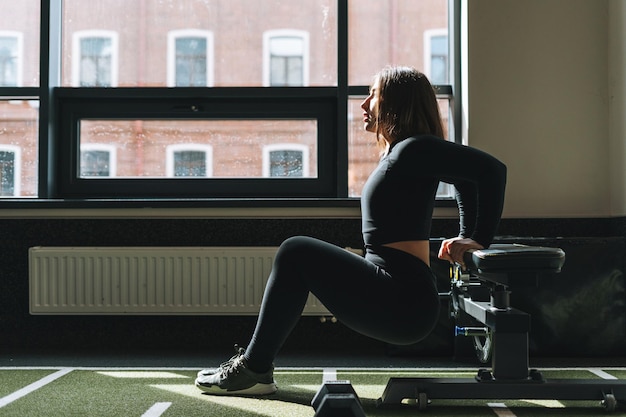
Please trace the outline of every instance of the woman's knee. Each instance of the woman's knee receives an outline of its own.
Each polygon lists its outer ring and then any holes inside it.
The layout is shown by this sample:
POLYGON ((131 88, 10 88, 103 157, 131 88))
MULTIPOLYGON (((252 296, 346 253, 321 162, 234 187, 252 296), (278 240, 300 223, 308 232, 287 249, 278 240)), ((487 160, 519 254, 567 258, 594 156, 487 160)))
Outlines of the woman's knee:
POLYGON ((304 236, 295 236, 287 239, 281 244, 276 255, 277 258, 285 258, 303 260, 303 258, 312 258, 318 251, 317 249, 325 243, 315 238, 304 236))
POLYGON ((306 236, 295 236, 289 238, 282 242, 275 256, 274 263, 282 265, 296 264, 296 265, 305 263, 311 258, 313 251, 312 249, 315 245, 316 240, 306 236))

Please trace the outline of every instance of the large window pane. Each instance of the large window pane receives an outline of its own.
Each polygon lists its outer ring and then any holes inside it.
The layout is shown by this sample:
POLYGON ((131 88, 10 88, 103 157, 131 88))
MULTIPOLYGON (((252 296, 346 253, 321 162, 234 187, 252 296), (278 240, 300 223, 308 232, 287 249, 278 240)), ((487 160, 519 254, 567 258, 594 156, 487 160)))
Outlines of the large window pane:
POLYGON ((117 82, 112 82, 112 86, 240 86, 287 85, 337 86, 337 0, 238 0, 92 0, 65 0, 63 22, 63 69, 62 86, 80 85, 76 80, 76 69, 88 64, 90 73, 86 86, 98 86, 97 80, 107 80, 117 73, 117 82), (113 49, 110 62, 106 62, 102 47, 88 58, 92 61, 85 63, 85 57, 75 45, 76 33, 87 33, 98 30, 113 33, 119 38, 118 50, 113 49), (210 37, 201 36, 177 37, 172 46, 171 33, 195 32, 210 33, 210 37), (265 41, 266 33, 279 32, 299 35, 273 39, 269 46, 265 41))
POLYGON ((38 188, 38 117, 37 102, 17 100, 0 101, 0 197, 36 197, 38 188))
MULTIPOLYGON (((360 103, 373 74, 386 65, 410 65, 424 71, 439 88, 441 113, 449 127, 453 87, 450 64, 448 0, 209 0, 93 0, 64 0, 62 27, 62 86, 88 87, 77 89, 56 89, 56 98, 67 104, 57 116, 63 141, 55 167, 62 184, 55 189, 64 196, 84 196, 116 195, 118 185, 123 196, 149 196, 163 184, 170 187, 157 195, 184 196, 193 188, 197 196, 230 196, 230 184, 238 184, 233 196, 304 196, 359 197, 363 184, 379 158, 374 136, 363 131, 360 103), (130 87, 186 87, 182 88, 88 88, 93 86, 130 87), (324 106, 310 105, 310 99, 323 96, 324 106), (216 188, 216 192, 199 190, 201 184, 216 188), (348 108, 348 125, 337 122, 337 117, 344 119, 348 108), (339 36, 338 30, 347 30, 347 37, 339 36), (337 70, 347 67, 347 78, 337 70), (298 183, 304 185, 291 194, 298 183)), ((448 128, 447 140, 458 140, 455 130, 448 128)), ((449 194, 442 188, 440 196, 449 194)))
POLYGON ((34 87, 39 86, 40 4, 40 0, 0 0, 0 87, 34 87))
POLYGON ((220 178, 262 178, 268 176, 266 149, 270 148, 280 152, 270 156, 270 177, 303 177, 304 167, 307 167, 307 177, 317 177, 317 147, 318 133, 317 120, 81 120, 80 125, 80 136, 81 158, 80 177, 94 179, 112 176, 108 161, 115 160, 117 168, 114 174, 117 179, 128 178, 205 177, 220 178), (96 146, 104 142, 110 147, 108 154, 96 146), (306 163, 302 159, 303 155, 307 157, 306 163))
MULTIPOLYGON (((440 51, 431 49, 429 31, 440 31, 439 34, 447 33, 448 23, 448 0, 395 0, 391 1, 371 0, 349 0, 349 85, 370 85, 371 76, 382 67, 389 64, 414 66, 431 78, 431 68, 428 64, 432 59, 430 52, 440 51)), ((436 62, 442 62, 439 55, 436 62)))

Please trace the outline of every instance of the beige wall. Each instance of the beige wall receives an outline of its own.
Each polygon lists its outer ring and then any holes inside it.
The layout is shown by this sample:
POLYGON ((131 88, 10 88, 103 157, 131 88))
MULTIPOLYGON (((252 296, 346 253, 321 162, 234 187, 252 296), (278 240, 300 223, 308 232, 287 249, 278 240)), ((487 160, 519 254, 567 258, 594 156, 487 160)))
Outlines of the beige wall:
POLYGON ((626 91, 624 83, 624 25, 626 21, 624 0, 468 0, 468 79, 468 138, 470 145, 492 152, 510 167, 504 217, 598 217, 624 215, 626 211, 624 150, 625 146, 624 98, 626 91))
POLYGON ((626 209, 626 0, 610 0, 609 5, 609 105, 609 128, 611 175, 610 183, 611 191, 611 214, 616 215, 626 215, 626 209))

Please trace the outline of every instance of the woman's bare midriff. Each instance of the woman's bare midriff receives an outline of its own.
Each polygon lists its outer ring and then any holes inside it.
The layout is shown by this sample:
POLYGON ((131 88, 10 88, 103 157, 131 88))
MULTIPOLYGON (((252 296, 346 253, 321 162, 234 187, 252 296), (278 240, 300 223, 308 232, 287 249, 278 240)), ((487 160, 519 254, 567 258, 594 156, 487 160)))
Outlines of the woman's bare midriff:
POLYGON ((430 266, 430 242, 427 240, 419 240, 415 241, 406 241, 394 242, 381 245, 392 248, 401 250, 415 256, 423 261, 426 265, 430 266))

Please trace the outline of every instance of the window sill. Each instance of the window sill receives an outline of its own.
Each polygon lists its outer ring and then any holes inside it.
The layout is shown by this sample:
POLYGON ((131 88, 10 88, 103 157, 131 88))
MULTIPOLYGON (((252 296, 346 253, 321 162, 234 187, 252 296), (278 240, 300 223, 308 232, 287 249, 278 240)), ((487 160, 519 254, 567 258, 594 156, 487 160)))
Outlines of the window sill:
MULTIPOLYGON (((69 218, 76 217, 107 218, 125 217, 168 218, 178 217, 201 218, 360 218, 360 202, 359 198, 324 199, 157 199, 28 199, 0 199, 0 218, 61 217, 69 218)), ((448 212, 456 211, 455 200, 437 200, 435 217, 448 217, 448 212)))

